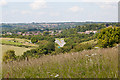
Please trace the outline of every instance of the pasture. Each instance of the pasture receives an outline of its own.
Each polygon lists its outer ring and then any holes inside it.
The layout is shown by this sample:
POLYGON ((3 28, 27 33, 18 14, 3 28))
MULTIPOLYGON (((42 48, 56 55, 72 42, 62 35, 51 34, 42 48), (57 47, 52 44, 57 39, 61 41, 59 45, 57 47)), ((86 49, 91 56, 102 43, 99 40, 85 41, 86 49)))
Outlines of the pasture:
POLYGON ((17 55, 21 55, 26 51, 32 49, 32 48, 19 47, 15 46, 7 45, 2 45, 2 54, 3 54, 8 50, 14 50, 16 55, 19 56, 17 55))
POLYGON ((21 45, 26 46, 36 47, 39 46, 30 42, 32 41, 25 39, 13 38, 0 38, 2 44, 12 45, 19 46, 23 46, 21 45))

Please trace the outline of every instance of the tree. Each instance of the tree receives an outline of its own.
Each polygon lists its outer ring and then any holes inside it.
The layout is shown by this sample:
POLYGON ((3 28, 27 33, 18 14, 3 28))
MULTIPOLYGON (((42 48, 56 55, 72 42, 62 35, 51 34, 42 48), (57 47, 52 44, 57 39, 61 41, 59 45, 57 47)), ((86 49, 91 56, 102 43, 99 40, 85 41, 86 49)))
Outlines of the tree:
POLYGON ((44 47, 45 50, 47 50, 47 53, 52 53, 50 52, 55 51, 55 43, 53 42, 48 42, 44 47))
POLYGON ((101 47, 105 48, 109 47, 113 47, 115 45, 113 44, 117 44, 120 43, 120 28, 118 27, 110 27, 102 29, 101 28, 100 34, 99 32, 97 39, 98 37, 98 43, 100 46, 101 47))
POLYGON ((46 31, 44 32, 43 33, 44 37, 45 36, 49 35, 49 33, 50 32, 46 31))
POLYGON ((36 37, 32 37, 34 38, 31 38, 31 42, 34 43, 38 42, 38 39, 36 37))
POLYGON ((7 62, 10 61, 16 60, 16 58, 15 51, 13 50, 9 50, 5 52, 3 56, 3 61, 7 62))

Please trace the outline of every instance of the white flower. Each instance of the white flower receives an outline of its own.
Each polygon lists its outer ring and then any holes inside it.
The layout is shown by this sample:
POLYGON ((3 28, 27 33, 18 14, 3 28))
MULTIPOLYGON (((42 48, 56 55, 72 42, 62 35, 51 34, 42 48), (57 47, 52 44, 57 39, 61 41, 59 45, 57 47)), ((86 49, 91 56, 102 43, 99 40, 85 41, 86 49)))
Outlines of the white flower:
POLYGON ((93 54, 90 56, 94 56, 98 54, 95 54, 97 53, 93 54))
POLYGON ((95 47, 96 49, 100 47, 95 47))
POLYGON ((55 77, 58 77, 60 75, 56 74, 55 77))
POLYGON ((85 55, 85 56, 90 57, 89 55, 85 55))

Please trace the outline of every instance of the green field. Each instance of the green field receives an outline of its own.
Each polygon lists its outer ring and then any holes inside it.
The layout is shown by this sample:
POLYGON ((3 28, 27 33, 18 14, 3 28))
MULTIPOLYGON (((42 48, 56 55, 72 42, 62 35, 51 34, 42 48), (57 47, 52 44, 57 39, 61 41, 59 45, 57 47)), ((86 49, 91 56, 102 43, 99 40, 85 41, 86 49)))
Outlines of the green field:
POLYGON ((33 49, 31 48, 20 47, 8 45, 2 45, 2 51, 3 55, 7 50, 14 50, 16 55, 19 56, 17 55, 22 55, 23 53, 24 52, 28 50, 33 49))
POLYGON ((97 44, 97 39, 96 41, 92 40, 89 41, 83 42, 82 43, 82 44, 89 43, 93 44, 97 44))
POLYGON ((8 45, 23 46, 27 46, 32 47, 37 47, 38 45, 31 43, 30 42, 32 41, 25 39, 13 38, 0 38, 1 42, 0 43, 8 45))
POLYGON ((52 55, 47 55, 40 57, 42 58, 36 59, 29 59, 29 61, 23 61, 17 62, 17 61, 10 63, 6 63, 8 64, 3 63, 3 78, 116 78, 118 77, 118 48, 107 48, 105 49, 96 49, 88 50, 80 52, 75 53, 52 55), (8 77, 8 73, 10 73, 8 77))

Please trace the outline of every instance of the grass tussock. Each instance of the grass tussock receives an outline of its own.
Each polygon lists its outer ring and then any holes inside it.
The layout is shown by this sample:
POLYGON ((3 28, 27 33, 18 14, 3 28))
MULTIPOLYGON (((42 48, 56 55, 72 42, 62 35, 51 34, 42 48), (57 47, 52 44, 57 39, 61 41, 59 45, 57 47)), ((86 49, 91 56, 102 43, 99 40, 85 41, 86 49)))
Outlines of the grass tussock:
POLYGON ((40 57, 42 58, 36 59, 31 59, 28 61, 13 62, 5 64, 4 62, 3 65, 3 78, 38 78, 73 78, 117 78, 118 76, 118 49, 116 48, 109 48, 105 49, 100 49, 94 50, 96 49, 90 50, 74 53, 65 54, 53 55, 47 55, 40 57))

